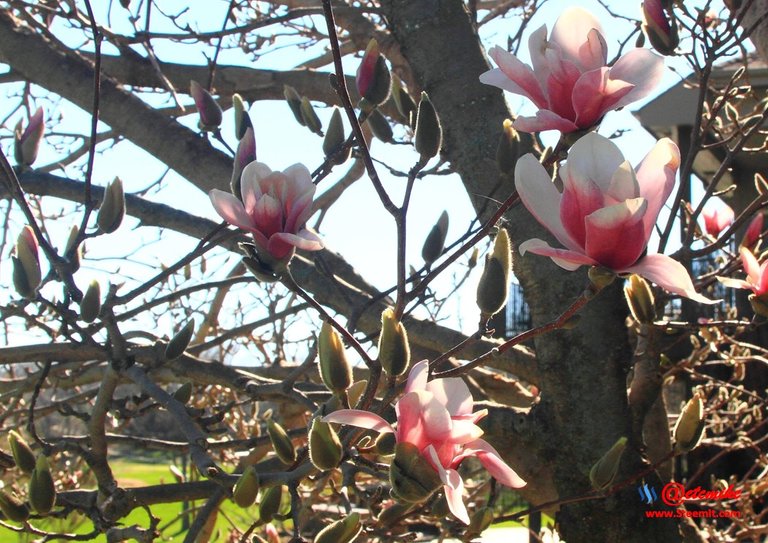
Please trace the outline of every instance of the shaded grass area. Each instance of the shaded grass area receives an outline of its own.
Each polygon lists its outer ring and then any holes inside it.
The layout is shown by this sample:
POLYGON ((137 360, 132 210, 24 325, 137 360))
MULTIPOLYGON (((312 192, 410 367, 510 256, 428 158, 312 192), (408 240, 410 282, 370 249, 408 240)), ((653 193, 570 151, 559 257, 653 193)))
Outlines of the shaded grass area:
MULTIPOLYGON (((138 462, 122 460, 110 462, 114 473, 121 487, 127 488, 176 482, 169 468, 169 463, 163 459, 153 462, 138 462)), ((151 506, 152 515, 160 519, 158 530, 162 533, 159 540, 175 543, 182 543, 188 524, 194 517, 193 511, 202 506, 203 501, 187 504, 188 509, 185 516, 182 503, 162 504, 151 506)), ((245 531, 258 516, 257 506, 244 510, 227 499, 222 502, 211 541, 224 541, 233 530, 245 531)), ((31 519, 30 524, 36 528, 48 532, 74 534, 88 534, 94 530, 90 519, 78 514, 72 514, 66 519, 31 519)), ((0 526, 0 543, 31 543, 40 539, 39 535, 15 533, 0 526)), ((138 525, 144 529, 150 526, 150 518, 147 511, 141 508, 137 508, 119 522, 124 526, 138 525)), ((102 535, 90 540, 99 543, 106 543, 106 537, 102 535)))

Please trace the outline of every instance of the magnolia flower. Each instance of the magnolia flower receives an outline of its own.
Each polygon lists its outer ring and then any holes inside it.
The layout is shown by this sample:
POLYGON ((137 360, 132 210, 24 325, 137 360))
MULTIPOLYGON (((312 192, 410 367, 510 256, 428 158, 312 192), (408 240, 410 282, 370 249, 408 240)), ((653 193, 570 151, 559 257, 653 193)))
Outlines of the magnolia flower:
POLYGON ((545 169, 531 153, 519 159, 515 172, 515 183, 522 202, 538 221, 548 229, 566 249, 553 248, 546 241, 536 238, 521 243, 520 251, 551 257, 556 264, 568 270, 574 270, 583 265, 600 266, 618 273, 635 273, 652 281, 671 292, 705 303, 712 301, 696 293, 690 277, 683 266, 668 256, 657 254, 646 255, 647 245, 661 208, 672 191, 680 160, 679 149, 667 137, 659 141, 635 171, 624 158, 616 145, 606 138, 595 133, 589 133, 577 141, 570 149, 567 162, 559 168, 564 187, 561 195, 555 187, 545 169))
POLYGON ((764 297, 768 292, 768 260, 764 261, 761 265, 753 253, 746 247, 742 246, 739 250, 744 270, 747 275, 746 280, 735 279, 724 277, 718 277, 718 280, 727 286, 735 288, 747 289, 751 290, 758 297, 764 297))
POLYGON ((733 222, 734 218, 734 213, 733 209, 726 205, 723 207, 718 207, 710 206, 705 208, 702 213, 706 232, 712 237, 717 238, 721 232, 733 222))
POLYGON ((667 55, 673 54, 675 49, 679 43, 679 38, 676 23, 671 8, 668 10, 664 5, 672 3, 664 0, 646 0, 642 3, 643 21, 643 29, 648 37, 651 44, 655 50, 662 54, 667 55))
POLYGON ((296 248, 312 251, 322 249, 323 245, 315 234, 303 228, 313 211, 312 204, 315 188, 308 169, 300 164, 292 165, 283 172, 274 172, 264 163, 252 162, 244 168, 241 179, 241 201, 230 193, 215 189, 209 193, 213 206, 224 220, 251 233, 260 257, 270 264, 284 263, 290 260, 296 248))
POLYGON ((414 445, 437 472, 442 482, 447 502, 452 513, 464 523, 469 524, 469 516, 462 499, 463 482, 456 469, 465 458, 475 456, 482 463, 491 475, 504 485, 518 489, 526 484, 500 457, 497 451, 487 442, 478 438, 484 432, 475 424, 487 414, 487 409, 472 413, 473 400, 467 385, 459 378, 438 379, 428 382, 429 361, 423 360, 413 366, 409 374, 404 394, 395 405, 397 420, 395 428, 377 414, 365 411, 350 409, 335 411, 323 419, 327 422, 347 424, 380 432, 393 432, 397 443, 405 442, 414 445))
POLYGON ((624 106, 649 94, 658 83, 663 75, 663 60, 646 49, 637 48, 624 55, 611 67, 607 67, 607 46, 597 19, 584 9, 576 7, 565 10, 556 22, 549 41, 545 24, 529 37, 529 47, 533 69, 497 45, 488 52, 499 67, 482 74, 479 81, 529 98, 539 109, 534 117, 518 117, 514 122, 514 128, 527 132, 558 130, 564 133, 590 128, 597 124, 607 112, 624 106))
POLYGON ((764 221, 762 213, 758 213, 752 220, 747 228, 741 243, 741 246, 752 248, 758 241, 762 233, 764 221))

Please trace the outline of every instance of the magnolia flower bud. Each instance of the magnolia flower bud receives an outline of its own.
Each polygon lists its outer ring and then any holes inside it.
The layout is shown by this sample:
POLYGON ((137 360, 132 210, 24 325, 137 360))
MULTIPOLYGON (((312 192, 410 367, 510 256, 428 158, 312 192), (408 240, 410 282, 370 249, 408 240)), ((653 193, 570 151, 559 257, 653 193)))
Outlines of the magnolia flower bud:
POLYGON ((665 8, 663 0, 644 0, 642 4, 643 18, 643 28, 652 46, 655 50, 663 55, 672 55, 679 43, 679 39, 677 25, 674 14, 670 6, 665 8))
POLYGON ((369 114, 366 121, 374 136, 386 143, 391 143, 393 140, 393 132, 388 120, 380 113, 378 109, 374 109, 369 114))
POLYGON ((683 453, 688 452, 695 448, 702 440, 705 428, 704 409, 702 398, 700 394, 696 393, 685 405, 676 423, 673 431, 674 441, 674 448, 676 452, 683 453))
POLYGON ((325 157, 332 160, 333 164, 340 165, 344 163, 349 157, 351 153, 351 146, 343 147, 346 139, 340 110, 334 107, 325 136, 322 147, 325 157))
POLYGON ((255 503, 259 489, 259 477, 254 466, 247 466, 233 488, 233 501, 239 506, 243 508, 247 508, 255 503))
POLYGON ((301 100, 300 111, 304 122, 303 124, 309 128, 312 132, 320 136, 323 136, 322 124, 311 103, 307 97, 302 97, 301 100))
POLYGON ((246 109, 245 104, 242 98, 239 94, 235 93, 232 97, 235 126, 235 135, 238 140, 240 140, 245 136, 247 129, 253 126, 249 115, 246 109))
POLYGON ((398 111, 403 117, 409 126, 413 127, 415 124, 415 120, 417 112, 417 105, 404 87, 400 78, 393 74, 392 77, 392 97, 398 111))
POLYGON ((85 322, 89 323, 94 321, 100 312, 101 306, 101 300, 100 285, 97 280, 92 280, 86 290, 80 303, 80 318, 85 322))
POLYGON ((470 518, 470 523, 466 531, 473 534, 480 534, 490 527, 494 517, 492 507, 482 507, 475 511, 470 518))
POLYGON ((183 384, 178 388, 174 391, 172 395, 175 400, 185 405, 191 398, 193 388, 191 383, 188 382, 183 384))
POLYGON ((282 485, 271 487, 263 491, 259 507, 260 520, 264 522, 271 522, 280 509, 282 497, 282 485))
POLYGON ((514 128, 510 119, 505 119, 503 123, 503 130, 499 140, 496 155, 497 166, 501 172, 507 174, 513 171, 517 161, 519 153, 519 136, 517 132, 514 128))
POLYGON ((385 102, 389 95, 391 86, 391 76, 383 56, 380 55, 379 46, 375 39, 370 40, 356 74, 356 83, 359 95, 367 102, 365 109, 372 109, 385 102))
POLYGON ((439 258, 443 251, 449 224, 449 217, 446 211, 443 211, 440 216, 437 222, 432 228, 425 241, 422 250, 422 257, 426 264, 430 265, 439 258))
POLYGON ((763 230, 764 219, 762 213, 759 212, 751 221, 747 229, 741 242, 741 246, 751 248, 757 243, 763 230))
POLYGON ((329 390, 336 394, 341 394, 349 388, 352 382, 352 370, 347 358, 340 336, 333 327, 326 321, 322 326, 318 341, 319 370, 322 381, 329 390))
POLYGON ((385 456, 391 455, 395 453, 396 441, 396 435, 392 432, 382 432, 376 439, 374 445, 378 454, 385 456))
POLYGON ((37 458, 35 467, 30 477, 28 495, 29 503, 35 511, 41 514, 46 514, 52 509, 55 502, 56 492, 54 483, 46 457, 41 455, 37 458))
POLYGON ((249 164, 257 160, 255 136, 251 126, 247 127, 243 136, 239 141, 233 166, 233 170, 230 185, 232 193, 238 198, 241 198, 241 177, 243 169, 249 164))
POLYGON ((348 543, 354 540, 360 533, 362 529, 360 522, 358 513, 354 512, 342 519, 334 522, 321 530, 314 539, 314 543, 348 543))
POLYGON ((76 271, 80 268, 80 263, 83 253, 83 244, 79 244, 76 250, 72 250, 79 234, 79 228, 77 225, 73 225, 70 231, 68 239, 64 250, 65 255, 69 255, 72 271, 76 271))
POLYGON ((748 298, 754 312, 758 315, 763 317, 768 318, 768 304, 766 300, 763 296, 759 296, 755 294, 750 294, 748 298))
POLYGON ((469 269, 473 269, 477 264, 479 256, 479 249, 476 247, 474 247, 469 259, 467 263, 467 265, 469 269))
POLYGON ((223 117, 223 113, 220 107, 210 93, 195 81, 191 81, 190 86, 190 93, 194 101, 199 114, 199 126, 201 130, 208 131, 216 131, 221 124, 223 117))
POLYGON ((308 438, 309 444, 309 454, 312 464, 321 471, 326 471, 336 468, 341 460, 343 451, 341 442, 336 432, 329 423, 324 422, 319 418, 315 418, 310 429, 308 438))
POLYGON ((628 305, 634 319, 639 323, 650 324, 655 320, 656 316, 655 301, 653 293, 649 283, 640 276, 633 274, 625 285, 624 292, 628 305))
POLYGON ((378 347, 379 353, 379 360, 384 370, 391 376, 400 376, 408 369, 410 362, 410 348, 407 333, 402 323, 396 320, 393 308, 387 308, 382 313, 382 327, 379 339, 378 347))
POLYGON ((306 123, 301 112, 301 97, 298 93, 295 88, 284 84, 284 96, 297 122, 303 126, 306 126, 306 123))
POLYGON ((13 263, 13 277, 14 287, 21 296, 30 300, 35 298, 42 279, 38 250, 38 241, 32 228, 27 224, 19 234, 12 259, 13 263))
POLYGON ((591 468, 589 476, 592 487, 596 490, 602 490, 611 485, 617 473, 622 455, 627 443, 627 437, 621 437, 615 443, 591 468))
POLYGON ((17 500, 13 497, 9 495, 4 491, 0 491, 0 510, 7 519, 16 522, 23 522, 27 520, 30 512, 26 504, 17 500))
POLYGON ((31 448, 25 440, 16 432, 12 430, 9 433, 8 439, 14 461, 21 471, 26 473, 30 473, 34 470, 36 463, 36 458, 31 448))
POLYGON ((166 346, 165 351, 165 358, 168 360, 174 360, 182 356, 190 342, 195 328, 195 323, 194 319, 190 319, 171 339, 166 346))
POLYGON ((114 232, 120 226, 125 214, 125 200, 122 181, 117 177, 106 186, 104 193, 103 200, 97 214, 97 225, 101 231, 108 234, 114 232))
POLYGON ((420 103, 419 103, 415 130, 414 143, 416 151, 421 155, 422 159, 429 159, 435 156, 439 153, 442 142, 442 128, 436 112, 426 92, 422 92, 420 103))
POLYGON ((270 418, 267 422, 267 431, 274 450, 279 459, 285 464, 289 465, 294 463, 296 459, 296 451, 290 438, 284 428, 279 424, 270 418))
POLYGON ((422 456, 417 446, 407 442, 399 442, 395 448, 395 455, 390 468, 390 482, 392 486, 392 493, 394 498, 407 503, 418 503, 425 500, 435 492, 442 484, 438 474, 428 461, 422 456))
POLYGON ((396 502, 381 511, 378 516, 378 522, 380 526, 387 526, 392 524, 396 521, 402 519, 411 510, 412 506, 396 502))
POLYGON ((612 284, 616 277, 616 273, 611 270, 598 266, 591 266, 588 271, 588 277, 591 283, 599 290, 601 290, 612 284))
POLYGON ((495 239, 492 253, 487 257, 484 270, 479 282, 477 292, 477 303, 485 320, 505 307, 509 289, 511 270, 511 255, 510 242, 507 232, 504 228, 500 228, 495 239))
POLYGON ((31 166, 35 161, 37 157, 40 144, 42 140, 44 132, 44 110, 39 107, 29 120, 27 127, 22 132, 22 125, 21 121, 16 125, 14 133, 14 158, 19 166, 31 166))

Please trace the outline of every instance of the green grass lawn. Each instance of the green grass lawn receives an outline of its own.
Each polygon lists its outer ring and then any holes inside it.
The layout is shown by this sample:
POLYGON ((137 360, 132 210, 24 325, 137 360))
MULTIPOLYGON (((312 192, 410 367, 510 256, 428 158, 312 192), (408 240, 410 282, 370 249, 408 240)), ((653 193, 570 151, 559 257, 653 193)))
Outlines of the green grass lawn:
MULTIPOLYGON (((126 487, 172 483, 176 480, 169 470, 167 461, 159 460, 155 463, 132 462, 121 460, 111 462, 113 471, 121 486, 126 487)), ((178 503, 152 506, 152 514, 160 519, 161 540, 175 543, 181 543, 185 537, 182 520, 182 505, 178 503)), ((220 532, 221 538, 212 538, 211 541, 223 540, 235 526, 243 530, 250 526, 252 519, 258 516, 256 506, 245 511, 229 500, 225 500, 222 504, 217 520, 215 529, 220 532)), ((94 530, 90 520, 82 516, 73 514, 66 520, 45 519, 41 520, 31 520, 30 525, 49 532, 86 534, 94 530)), ((16 534, 0 526, 0 543, 28 543, 36 540, 40 537, 29 534, 16 534)), ((137 525, 148 528, 149 518, 145 510, 138 508, 120 521, 124 526, 137 525)), ((106 543, 106 537, 102 535, 92 541, 106 543)), ((201 501, 191 505, 199 507, 204 503, 201 501)))

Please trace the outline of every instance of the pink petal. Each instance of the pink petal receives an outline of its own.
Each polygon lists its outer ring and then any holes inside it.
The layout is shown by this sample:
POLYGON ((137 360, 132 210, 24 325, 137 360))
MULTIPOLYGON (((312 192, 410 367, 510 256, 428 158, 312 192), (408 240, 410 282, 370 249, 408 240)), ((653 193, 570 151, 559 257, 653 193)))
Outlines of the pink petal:
POLYGON ((718 302, 697 293, 690 277, 684 266, 670 257, 660 254, 651 254, 644 257, 634 265, 623 270, 616 270, 624 273, 635 273, 655 283, 669 292, 680 295, 704 304, 713 304, 718 302))
POLYGON ((559 46, 564 56, 573 61, 579 61, 581 58, 580 52, 592 29, 596 29, 598 33, 603 34, 601 26, 598 20, 588 11, 579 7, 572 7, 565 10, 559 17, 553 29, 550 40, 559 46))
POLYGON ((392 426, 379 416, 368 411, 351 409, 343 409, 332 413, 323 417, 323 422, 344 424, 367 429, 382 433, 385 432, 394 432, 392 426))
POLYGON ((518 160, 515 169, 515 185, 521 200, 525 206, 536 219, 540 223, 552 233, 560 243, 571 249, 576 249, 578 246, 567 232, 560 218, 561 195, 551 180, 545 169, 532 154, 527 154, 518 160))
POLYGON ((424 391, 420 393, 411 393, 420 395, 422 402, 421 415, 425 430, 429 441, 434 442, 449 440, 452 434, 453 424, 450 415, 443 404, 439 401, 430 393, 424 391))
POLYGON ((607 45, 604 37, 597 28, 592 28, 588 33, 586 41, 579 47, 579 58, 581 66, 584 71, 590 71, 605 66, 607 61, 607 45))
POLYGON ((209 194, 212 204, 217 213, 227 222, 240 228, 250 231, 254 229, 253 225, 241 202, 230 193, 222 191, 218 189, 212 189, 209 194))
POLYGON ((406 394, 413 391, 427 390, 429 367, 428 360, 423 360, 415 364, 414 364, 409 373, 406 384, 405 389, 406 394))
POLYGON ((283 230, 283 215, 281 206, 279 201, 266 193, 256 202, 254 207, 250 214, 255 228, 268 238, 274 234, 283 230))
POLYGON ((547 58, 547 52, 549 48, 549 44, 547 40, 547 29, 546 25, 542 25, 529 36, 528 47, 534 74, 536 78, 539 82, 539 86, 544 89, 550 73, 549 61, 547 58))
POLYGON ((254 207, 256 203, 261 197, 263 193, 260 183, 262 179, 269 176, 272 172, 270 168, 265 164, 257 162, 250 162, 243 170, 241 177, 241 194, 245 209, 249 214, 254 207))
POLYGON ((586 254, 607 268, 617 271, 633 264, 638 260, 646 248, 647 240, 643 236, 643 225, 642 221, 648 204, 644 198, 637 198, 597 210, 586 218, 586 254))
POLYGON ((610 70, 609 79, 623 81, 634 85, 631 91, 622 98, 615 104, 615 108, 622 107, 646 96, 657 87, 664 75, 664 60, 647 49, 641 48, 634 48, 619 59, 610 70))
POLYGON ((637 198, 640 194, 640 187, 634 171, 629 162, 625 160, 617 169, 612 176, 610 185, 607 191, 607 195, 617 203, 630 199, 637 198))
POLYGON ((414 391, 403 395, 395 405, 395 409, 397 416, 397 425, 396 434, 398 442, 406 442, 411 443, 422 450, 429 442, 422 417, 425 406, 432 397, 431 393, 424 391, 414 391))
POLYGON ((452 469, 446 470, 440 463, 437 453, 431 444, 426 450, 428 457, 432 462, 439 475, 440 479, 444 484, 444 490, 447 503, 449 508, 453 515, 464 523, 469 525, 470 521, 468 512, 463 501, 463 493, 464 487, 463 482, 458 472, 452 469))
POLYGON ((537 238, 533 238, 522 243, 519 248, 521 255, 523 255, 527 252, 550 257, 555 264, 569 271, 573 271, 584 265, 598 265, 596 261, 582 253, 570 250, 552 248, 547 242, 537 238))
POLYGON ((751 250, 745 247, 740 247, 740 254, 744 270, 748 277, 749 282, 754 285, 758 284, 760 277, 760 265, 751 250))
POLYGON ((732 288, 749 289, 753 289, 753 285, 750 283, 744 280, 737 279, 726 277, 717 276, 718 281, 719 281, 725 286, 732 288))
POLYGON ((668 138, 661 138, 635 170, 640 189, 640 195, 648 200, 648 207, 644 220, 645 239, 650 238, 658 217, 659 212, 674 188, 676 171, 680 164, 680 154, 676 145, 668 138))
POLYGON ((426 384, 426 389, 432 393, 436 399, 444 405, 451 416, 470 414, 472 411, 474 403, 471 393, 465 382, 460 378, 446 378, 442 379, 436 379, 426 384))
POLYGON ((716 207, 712 206, 706 207, 702 213, 707 233, 715 238, 734 221, 734 212, 732 208, 726 205, 722 207, 716 207))
POLYGON ((459 420, 453 419, 450 434, 446 439, 448 441, 453 444, 462 445, 472 442, 481 436, 484 432, 481 428, 469 420, 459 420))
POLYGON ((598 123, 607 112, 616 108, 616 104, 633 89, 633 85, 623 81, 612 80, 608 78, 609 69, 604 67, 583 74, 573 87, 573 103, 576 116, 575 121, 580 127, 587 128, 591 127, 598 123))
POLYGON ((485 84, 496 86, 504 90, 527 97, 539 107, 546 107, 547 99, 532 69, 513 55, 498 46, 493 46, 489 52, 489 55, 499 67, 481 74, 480 81, 485 84))
POLYGON ((756 289, 754 291, 756 295, 761 296, 768 292, 768 261, 765 261, 760 267, 760 276, 759 280, 756 285, 756 289))
POLYGON ((307 221, 315 211, 312 206, 314 194, 314 186, 312 191, 304 193, 294 200, 290 206, 286 204, 285 207, 286 216, 285 223, 285 231, 294 232, 305 225, 307 221))
POLYGON ((464 454, 476 456, 490 474, 500 483, 511 488, 521 488, 527 484, 511 467, 502 460, 496 449, 484 440, 479 439, 465 446, 464 454))
POLYGON ((323 244, 316 235, 306 230, 302 230, 298 235, 284 232, 278 232, 270 237, 270 243, 273 239, 280 242, 285 243, 302 250, 310 251, 314 251, 323 249, 323 244))
POLYGON ((559 211, 559 216, 565 229, 577 245, 574 249, 581 250, 586 246, 587 234, 585 218, 600 209, 604 204, 604 196, 598 185, 589 178, 582 179, 568 176, 567 172, 563 172, 564 188, 559 211))
POLYGON ((557 130, 563 133, 571 133, 580 129, 572 120, 566 119, 549 110, 541 109, 536 112, 535 117, 523 116, 519 116, 514 120, 513 125, 519 131, 531 133, 550 130, 557 130))
POLYGON ((611 181, 615 172, 625 160, 617 145, 609 139, 594 132, 590 132, 575 142, 569 152, 567 161, 560 169, 565 189, 571 186, 576 190, 587 190, 591 183, 597 184, 602 192, 607 192, 610 187, 611 181))

